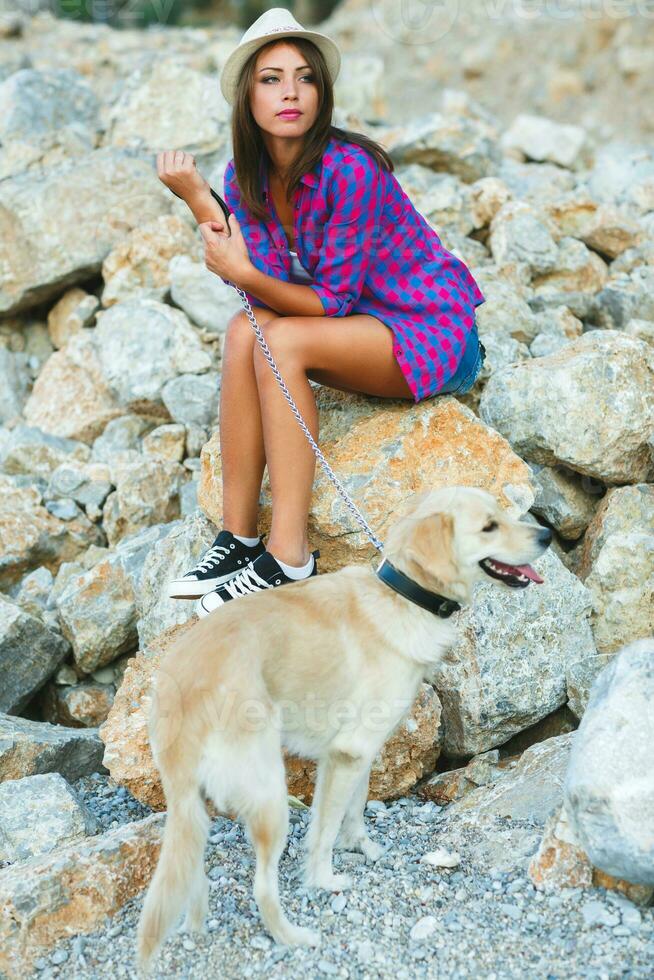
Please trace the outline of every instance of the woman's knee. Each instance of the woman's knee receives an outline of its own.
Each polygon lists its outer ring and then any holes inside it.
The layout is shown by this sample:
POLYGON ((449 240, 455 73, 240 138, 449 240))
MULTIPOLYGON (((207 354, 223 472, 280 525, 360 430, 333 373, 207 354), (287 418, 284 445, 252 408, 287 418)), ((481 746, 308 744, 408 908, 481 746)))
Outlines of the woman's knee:
MULTIPOLYGON (((233 315, 228 322, 225 334, 225 349, 240 351, 251 356, 256 339, 255 331, 245 311, 241 309, 233 315)), ((274 311, 264 308, 253 307, 253 312, 258 323, 262 325, 277 315, 274 311)))

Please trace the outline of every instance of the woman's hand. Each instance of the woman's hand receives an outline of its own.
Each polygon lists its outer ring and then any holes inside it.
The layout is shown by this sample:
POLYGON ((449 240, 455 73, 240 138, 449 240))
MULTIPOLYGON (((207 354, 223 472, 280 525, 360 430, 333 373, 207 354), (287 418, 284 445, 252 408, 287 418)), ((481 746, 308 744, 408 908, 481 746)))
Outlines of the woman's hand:
POLYGON ((205 266, 214 273, 242 288, 242 283, 248 276, 253 266, 250 259, 248 250, 235 214, 231 213, 229 217, 229 228, 230 234, 223 230, 224 226, 218 221, 207 221, 198 225, 205 244, 205 266))
POLYGON ((195 158, 190 154, 180 150, 170 150, 161 152, 157 156, 157 171, 159 179, 174 193, 192 207, 198 202, 207 197, 211 199, 210 186, 196 168, 195 158))

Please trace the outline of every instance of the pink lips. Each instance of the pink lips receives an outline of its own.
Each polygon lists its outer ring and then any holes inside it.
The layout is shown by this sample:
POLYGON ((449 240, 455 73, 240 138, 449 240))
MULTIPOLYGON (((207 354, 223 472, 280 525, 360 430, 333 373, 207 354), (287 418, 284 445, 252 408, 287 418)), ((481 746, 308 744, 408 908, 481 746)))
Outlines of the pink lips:
POLYGON ((277 115, 283 118, 295 118, 299 117, 302 113, 298 111, 283 111, 277 115))

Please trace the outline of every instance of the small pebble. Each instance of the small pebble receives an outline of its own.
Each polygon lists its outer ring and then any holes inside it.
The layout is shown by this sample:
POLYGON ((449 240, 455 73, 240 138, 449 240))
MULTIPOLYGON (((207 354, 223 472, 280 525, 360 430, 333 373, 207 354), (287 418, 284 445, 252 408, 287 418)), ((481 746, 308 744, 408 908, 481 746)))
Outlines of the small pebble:
POLYGON ((440 848, 439 849, 423 854, 420 859, 420 863, 435 867, 453 868, 459 865, 461 861, 460 855, 456 852, 449 852, 444 849, 440 848))

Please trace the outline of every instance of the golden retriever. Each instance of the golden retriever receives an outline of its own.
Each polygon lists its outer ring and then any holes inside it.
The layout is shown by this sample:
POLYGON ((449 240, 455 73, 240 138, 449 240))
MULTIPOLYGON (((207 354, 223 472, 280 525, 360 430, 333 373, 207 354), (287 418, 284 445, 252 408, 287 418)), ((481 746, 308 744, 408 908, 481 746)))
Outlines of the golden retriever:
POLYGON ((375 861, 383 849, 368 837, 363 815, 371 763, 412 705, 421 683, 457 638, 453 621, 412 600, 378 577, 385 562, 408 577, 421 589, 464 605, 471 601, 473 583, 482 579, 512 589, 543 581, 529 563, 543 554, 553 537, 547 528, 511 519, 489 492, 467 487, 450 487, 411 496, 403 515, 387 533, 383 560, 375 570, 362 564, 236 599, 196 623, 167 653, 155 678, 150 718, 150 742, 167 801, 166 824, 158 864, 146 895, 138 929, 138 962, 145 971, 184 909, 187 929, 202 929, 208 909, 208 882, 204 869, 204 853, 210 822, 203 796, 210 798, 219 812, 234 814, 243 821, 256 853, 254 893, 265 927, 281 944, 317 944, 320 935, 291 923, 280 908, 277 865, 286 842, 289 819, 283 749, 317 761, 317 777, 305 849, 305 881, 308 886, 342 891, 349 883, 345 875, 333 874, 332 852, 340 832, 339 843, 375 861))

